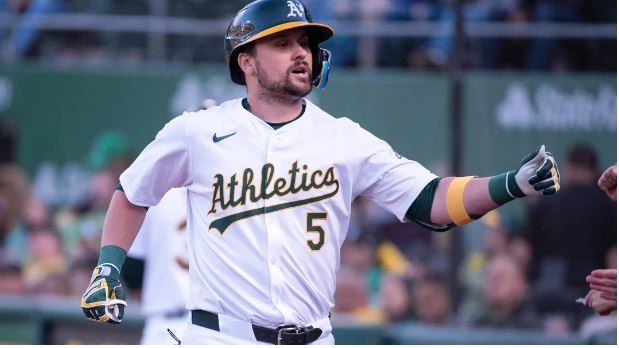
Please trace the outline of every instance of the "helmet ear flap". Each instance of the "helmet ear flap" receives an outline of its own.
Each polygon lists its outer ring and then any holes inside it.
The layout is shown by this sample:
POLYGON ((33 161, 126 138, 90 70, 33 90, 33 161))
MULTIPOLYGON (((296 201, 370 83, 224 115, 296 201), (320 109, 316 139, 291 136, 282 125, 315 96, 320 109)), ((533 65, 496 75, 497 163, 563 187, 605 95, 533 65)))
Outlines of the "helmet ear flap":
POLYGON ((243 72, 238 64, 238 58, 239 52, 233 52, 235 53, 230 56, 230 59, 229 68, 232 81, 240 85, 244 85, 246 84, 245 77, 243 72))
POLYGON ((312 82, 314 86, 318 87, 319 89, 324 90, 328 82, 328 78, 330 70, 331 60, 331 52, 323 48, 318 48, 317 56, 314 60, 314 71, 317 71, 312 82))

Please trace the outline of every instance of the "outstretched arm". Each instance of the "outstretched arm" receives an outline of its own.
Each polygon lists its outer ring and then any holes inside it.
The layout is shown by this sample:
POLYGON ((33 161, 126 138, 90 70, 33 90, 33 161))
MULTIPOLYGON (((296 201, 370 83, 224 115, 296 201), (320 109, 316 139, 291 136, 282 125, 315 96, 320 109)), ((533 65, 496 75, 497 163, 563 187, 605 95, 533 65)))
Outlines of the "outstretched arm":
POLYGON ((548 195, 555 194, 560 188, 560 178, 556 163, 552 155, 542 145, 538 150, 525 157, 518 169, 493 177, 480 178, 468 177, 451 177, 441 179, 436 190, 430 216, 432 224, 441 225, 462 225, 470 222, 482 216, 488 212, 514 199, 526 196, 537 195, 548 195))

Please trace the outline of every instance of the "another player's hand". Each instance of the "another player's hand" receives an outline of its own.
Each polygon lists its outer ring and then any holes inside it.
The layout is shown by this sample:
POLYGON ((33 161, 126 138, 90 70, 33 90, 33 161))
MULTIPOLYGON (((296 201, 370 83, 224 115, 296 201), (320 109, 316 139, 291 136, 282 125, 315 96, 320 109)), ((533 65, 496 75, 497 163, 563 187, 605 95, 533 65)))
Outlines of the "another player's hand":
POLYGON ((103 264, 96 267, 91 278, 91 282, 82 296, 81 301, 81 306, 86 317, 91 320, 98 322, 105 322, 115 324, 121 323, 124 314, 124 310, 127 305, 125 293, 121 286, 119 279, 119 270, 112 265, 103 264))
POLYGON ((617 269, 600 269, 598 270, 594 270, 590 275, 586 277, 586 280, 592 290, 595 290, 599 292, 601 297, 608 300, 612 300, 616 301, 617 297, 617 269))
POLYGON ((613 165, 604 171, 604 172, 601 176, 598 181, 598 185, 600 189, 606 193, 609 197, 609 198, 615 202, 617 201, 617 191, 616 193, 617 185, 617 166, 613 165))
POLYGON ((609 314, 616 310, 617 306, 616 299, 615 301, 602 298, 599 291, 594 290, 590 290, 585 299, 585 304, 595 310, 599 315, 604 316, 609 314))
POLYGON ((539 149, 526 156, 522 161, 521 166, 515 171, 515 179, 518 186, 524 195, 528 196, 535 195, 552 195, 559 191, 560 187, 560 174, 555 160, 552 154, 546 151, 543 144, 539 149))

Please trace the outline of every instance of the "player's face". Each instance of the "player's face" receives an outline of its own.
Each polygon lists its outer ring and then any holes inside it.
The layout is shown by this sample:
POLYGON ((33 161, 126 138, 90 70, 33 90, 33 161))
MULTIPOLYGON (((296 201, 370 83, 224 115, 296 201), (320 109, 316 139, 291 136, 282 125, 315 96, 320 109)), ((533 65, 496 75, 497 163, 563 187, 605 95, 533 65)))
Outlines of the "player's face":
POLYGON ((257 80, 260 87, 273 94, 297 98, 302 98, 310 93, 312 88, 311 80, 312 72, 312 55, 309 43, 309 39, 304 29, 299 28, 285 31, 268 37, 256 43, 255 61, 256 65, 257 80))

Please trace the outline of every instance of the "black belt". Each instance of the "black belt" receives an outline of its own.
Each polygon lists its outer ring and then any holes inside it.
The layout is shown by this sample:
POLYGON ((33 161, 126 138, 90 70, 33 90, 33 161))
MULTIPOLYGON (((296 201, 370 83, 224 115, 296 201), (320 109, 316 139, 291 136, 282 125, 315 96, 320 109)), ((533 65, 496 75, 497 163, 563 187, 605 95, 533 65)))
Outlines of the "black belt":
MULTIPOLYGON (((287 325, 281 326, 275 329, 267 328, 252 324, 252 328, 256 339, 261 342, 277 345, 302 345, 309 344, 317 340, 322 333, 321 329, 310 326, 302 327, 303 326, 287 325)), ((192 324, 204 327, 216 331, 220 331, 219 324, 219 319, 217 314, 200 310, 192 310, 192 324)))

